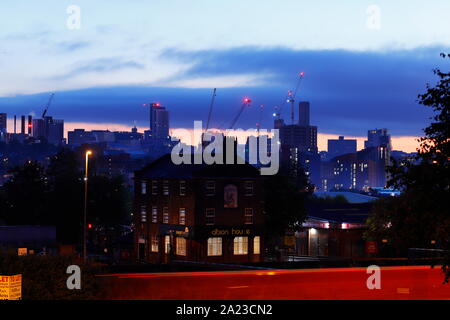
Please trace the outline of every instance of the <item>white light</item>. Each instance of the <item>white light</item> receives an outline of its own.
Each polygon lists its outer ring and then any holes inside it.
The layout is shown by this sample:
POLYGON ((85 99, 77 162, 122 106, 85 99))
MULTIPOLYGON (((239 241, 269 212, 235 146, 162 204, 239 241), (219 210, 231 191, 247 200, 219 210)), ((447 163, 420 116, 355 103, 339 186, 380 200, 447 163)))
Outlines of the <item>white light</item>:
POLYGON ((341 226, 342 229, 348 229, 349 225, 350 224, 344 223, 342 223, 341 226))
POLYGON ((311 228, 310 231, 310 235, 316 235, 317 234, 317 230, 315 228, 311 228))

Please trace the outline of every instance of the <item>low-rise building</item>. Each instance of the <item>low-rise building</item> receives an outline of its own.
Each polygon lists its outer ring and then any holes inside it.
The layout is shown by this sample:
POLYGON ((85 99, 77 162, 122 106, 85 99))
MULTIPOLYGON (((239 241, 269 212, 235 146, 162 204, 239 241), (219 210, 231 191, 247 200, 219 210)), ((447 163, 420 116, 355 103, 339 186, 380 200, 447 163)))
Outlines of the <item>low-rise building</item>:
POLYGON ((262 177, 257 169, 248 164, 220 165, 221 164, 205 165, 186 164, 176 165, 171 161, 171 155, 165 155, 142 169, 135 172, 134 225, 135 233, 135 248, 138 259, 156 263, 168 263, 171 259, 182 260, 218 262, 258 262, 263 260, 264 246, 263 236, 264 225, 262 177))

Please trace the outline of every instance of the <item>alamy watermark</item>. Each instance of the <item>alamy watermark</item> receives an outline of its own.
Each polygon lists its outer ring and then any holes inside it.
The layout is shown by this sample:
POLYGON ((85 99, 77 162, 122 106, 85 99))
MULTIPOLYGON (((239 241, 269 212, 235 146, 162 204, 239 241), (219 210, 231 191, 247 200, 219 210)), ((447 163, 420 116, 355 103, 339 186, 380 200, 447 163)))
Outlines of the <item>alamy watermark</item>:
POLYGON ((66 273, 71 275, 66 279, 66 285, 69 290, 73 290, 75 289, 80 290, 81 288, 81 270, 79 266, 77 265, 71 265, 67 267, 66 272, 66 273))
MULTIPOLYGON (((203 132, 202 121, 194 121, 194 130, 177 129, 177 136, 183 136, 183 141, 174 146, 171 153, 172 162, 177 165, 186 164, 243 164, 248 163, 260 166, 260 171, 261 175, 273 175, 277 173, 279 169, 279 156, 280 142, 278 129, 266 130, 249 129, 245 130, 236 129, 229 129, 224 132, 203 132), (236 136, 244 134, 249 137, 246 145, 238 144, 236 136)), ((179 141, 174 136, 171 141, 179 141)))

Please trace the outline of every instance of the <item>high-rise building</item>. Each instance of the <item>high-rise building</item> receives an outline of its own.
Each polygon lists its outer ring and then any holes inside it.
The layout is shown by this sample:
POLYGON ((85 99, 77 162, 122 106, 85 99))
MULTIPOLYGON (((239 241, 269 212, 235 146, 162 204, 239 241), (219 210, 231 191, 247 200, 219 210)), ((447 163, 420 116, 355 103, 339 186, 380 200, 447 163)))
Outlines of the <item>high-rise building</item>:
POLYGON ((150 103, 150 136, 157 139, 165 140, 169 138, 169 113, 167 109, 158 103, 150 103))
POLYGON ((0 113, 0 141, 4 141, 6 140, 7 130, 7 114, 5 113, 0 113))
POLYGON ((30 115, 28 115, 27 131, 27 133, 30 137, 32 134, 32 116, 30 115))
POLYGON ((47 141, 52 144, 59 145, 64 143, 64 120, 51 119, 53 120, 51 122, 47 124, 48 133, 47 137, 47 141))
POLYGON ((299 178, 302 171, 308 176, 310 182, 316 185, 320 184, 320 157, 318 153, 317 140, 317 126, 311 126, 310 121, 309 102, 299 102, 299 119, 298 124, 284 125, 279 127, 281 147, 281 162, 282 170, 286 171, 293 177, 299 178))
POLYGON ((299 119, 298 124, 304 126, 309 126, 310 124, 310 103, 308 102, 300 102, 299 105, 299 119))
POLYGON ((21 132, 22 134, 26 134, 25 127, 25 117, 23 114, 21 117, 21 132))
POLYGON ((328 158, 331 159, 338 156, 350 153, 356 153, 357 147, 357 140, 355 139, 345 139, 344 136, 339 136, 339 138, 337 139, 329 139, 328 142, 328 158))
POLYGON ((388 131, 385 127, 384 129, 378 129, 368 130, 368 139, 365 141, 364 146, 365 148, 374 147, 384 146, 388 148, 390 150, 392 150, 391 141, 391 137, 388 133, 388 131))
POLYGON ((49 143, 58 145, 64 143, 64 120, 60 120, 54 119, 50 116, 47 116, 42 119, 34 119, 32 123, 32 133, 34 138, 38 139, 42 138, 46 139, 49 143))

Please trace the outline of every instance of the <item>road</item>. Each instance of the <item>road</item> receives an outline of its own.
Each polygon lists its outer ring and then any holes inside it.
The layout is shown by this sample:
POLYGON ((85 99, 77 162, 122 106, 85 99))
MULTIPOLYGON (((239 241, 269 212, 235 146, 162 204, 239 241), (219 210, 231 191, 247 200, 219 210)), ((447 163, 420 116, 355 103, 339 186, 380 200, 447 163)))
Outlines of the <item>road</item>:
POLYGON ((177 300, 270 300, 305 300, 356 299, 360 300, 385 299, 450 299, 450 284, 443 284, 443 274, 439 266, 432 269, 427 266, 409 266, 405 267, 381 267, 381 289, 368 290, 367 285, 368 274, 366 268, 308 269, 261 271, 180 272, 176 273, 155 273, 99 275, 104 299, 122 299, 129 300, 133 299, 162 300, 170 299, 177 300))

